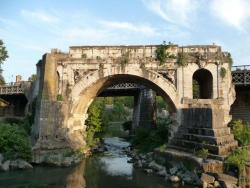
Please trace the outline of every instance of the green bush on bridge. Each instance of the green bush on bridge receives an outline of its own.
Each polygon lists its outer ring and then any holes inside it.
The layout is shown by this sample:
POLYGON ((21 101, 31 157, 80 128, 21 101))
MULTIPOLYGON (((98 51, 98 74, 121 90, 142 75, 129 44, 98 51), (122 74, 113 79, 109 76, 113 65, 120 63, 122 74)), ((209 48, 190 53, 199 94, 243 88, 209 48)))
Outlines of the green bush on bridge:
POLYGON ((24 129, 24 128, 16 124, 6 124, 2 123, 0 126, 0 153, 4 154, 5 159, 15 159, 20 158, 29 161, 31 160, 31 147, 29 137, 27 133, 24 129))

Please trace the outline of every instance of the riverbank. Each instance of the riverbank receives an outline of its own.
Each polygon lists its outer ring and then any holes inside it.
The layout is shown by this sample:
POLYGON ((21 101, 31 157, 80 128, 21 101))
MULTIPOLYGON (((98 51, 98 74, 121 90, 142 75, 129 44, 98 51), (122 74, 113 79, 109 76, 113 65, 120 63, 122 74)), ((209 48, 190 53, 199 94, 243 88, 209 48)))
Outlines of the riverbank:
MULTIPOLYGON (((194 187, 214 188, 219 187, 224 187, 229 188, 233 187, 237 188, 239 184, 241 184, 237 178, 231 175, 225 174, 225 164, 221 161, 209 159, 205 160, 189 153, 179 151, 172 149, 166 149, 158 148, 153 152, 145 153, 141 153, 137 150, 127 151, 128 155, 132 157, 130 161, 137 168, 143 169, 144 172, 148 174, 154 174, 162 177, 172 183, 176 185, 188 185, 194 187)), ((243 187, 248 187, 245 183, 243 187)))
MULTIPOLYGON (((127 151, 130 146, 126 140, 118 138, 104 138, 104 144, 107 149, 108 150, 85 159, 76 165, 69 167, 53 167, 37 165, 33 169, 22 171, 23 172, 18 171, 0 172, 0 187, 23 187, 56 188, 66 187, 83 188, 131 188, 139 187, 148 188, 160 188, 164 187, 173 188, 177 185, 173 185, 163 177, 157 176, 152 173, 150 174, 146 173, 140 168, 135 168, 132 163, 126 162, 132 159, 131 157, 127 155, 127 151)), ((178 188, 194 188, 191 186, 183 185, 179 185, 178 188)))

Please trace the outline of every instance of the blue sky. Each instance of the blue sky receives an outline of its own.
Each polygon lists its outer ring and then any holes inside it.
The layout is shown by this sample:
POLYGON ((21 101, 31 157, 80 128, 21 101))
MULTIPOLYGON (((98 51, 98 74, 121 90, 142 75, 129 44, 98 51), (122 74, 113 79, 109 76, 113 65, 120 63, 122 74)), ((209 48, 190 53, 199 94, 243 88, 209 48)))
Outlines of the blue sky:
POLYGON ((49 52, 51 48, 57 48, 67 52, 69 46, 82 45, 118 45, 141 44, 160 44, 163 40, 170 41, 179 45, 198 44, 210 44, 215 43, 222 46, 223 50, 231 52, 234 59, 234 65, 250 64, 250 0, 59 0, 1 0, 0 5, 0 38, 4 41, 9 53, 10 57, 3 66, 5 79, 9 82, 14 81, 15 75, 20 74, 26 79, 33 73, 35 73, 35 65, 45 52, 49 52))

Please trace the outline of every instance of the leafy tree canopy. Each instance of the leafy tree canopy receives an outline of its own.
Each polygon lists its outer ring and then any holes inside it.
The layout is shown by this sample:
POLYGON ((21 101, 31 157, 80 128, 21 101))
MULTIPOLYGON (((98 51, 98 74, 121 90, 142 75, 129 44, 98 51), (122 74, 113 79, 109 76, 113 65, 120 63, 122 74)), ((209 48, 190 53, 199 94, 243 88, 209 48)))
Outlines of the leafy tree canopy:
POLYGON ((9 56, 8 57, 8 53, 5 46, 4 45, 3 41, 0 39, 0 65, 4 63, 5 60, 6 62, 6 60, 9 56))

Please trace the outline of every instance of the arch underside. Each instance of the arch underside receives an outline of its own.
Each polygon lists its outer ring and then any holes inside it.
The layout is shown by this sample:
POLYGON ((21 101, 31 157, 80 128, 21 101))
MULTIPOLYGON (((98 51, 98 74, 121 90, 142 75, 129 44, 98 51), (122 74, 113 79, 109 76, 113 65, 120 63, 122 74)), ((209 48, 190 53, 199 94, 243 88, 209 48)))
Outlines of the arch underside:
POLYGON ((72 95, 71 93, 73 103, 72 104, 71 114, 86 114, 88 109, 88 108, 94 99, 96 97, 104 90, 110 86, 115 84, 124 83, 134 83, 142 85, 154 90, 157 94, 163 97, 163 98, 168 104, 171 112, 175 112, 177 108, 178 104, 176 103, 177 99, 177 93, 175 88, 173 84, 159 74, 155 72, 149 71, 146 72, 141 70, 135 70, 135 72, 131 72, 127 70, 125 73, 110 74, 106 75, 97 71, 88 75, 81 79, 81 81, 75 85, 75 86, 72 90, 72 95))

